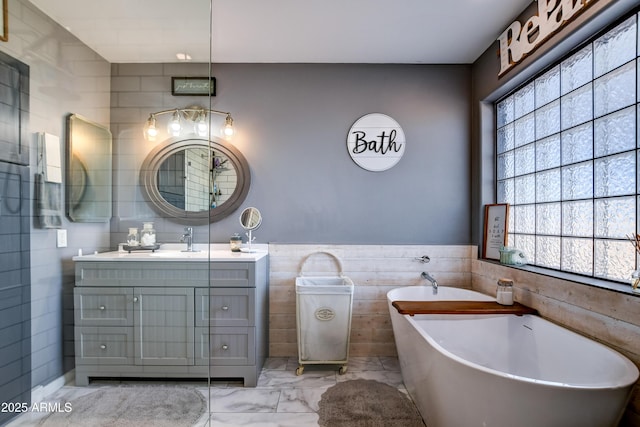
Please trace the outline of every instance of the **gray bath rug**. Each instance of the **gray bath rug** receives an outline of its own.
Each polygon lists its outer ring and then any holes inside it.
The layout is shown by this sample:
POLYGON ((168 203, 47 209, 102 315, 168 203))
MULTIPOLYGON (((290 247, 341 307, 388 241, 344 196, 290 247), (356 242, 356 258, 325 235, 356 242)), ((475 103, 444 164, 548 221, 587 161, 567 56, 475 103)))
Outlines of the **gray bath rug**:
MULTIPOLYGON (((78 398, 68 401, 69 412, 53 412, 39 424, 44 427, 181 427, 192 427, 204 413, 206 409, 206 402, 204 396, 194 388, 153 386, 137 386, 133 387, 106 387, 78 398)), ((60 407, 64 408, 67 401, 63 401, 60 407)))
POLYGON ((319 425, 323 427, 424 427, 425 425, 416 407, 409 397, 393 387, 373 380, 353 380, 339 383, 329 388, 321 397, 319 404, 319 425))

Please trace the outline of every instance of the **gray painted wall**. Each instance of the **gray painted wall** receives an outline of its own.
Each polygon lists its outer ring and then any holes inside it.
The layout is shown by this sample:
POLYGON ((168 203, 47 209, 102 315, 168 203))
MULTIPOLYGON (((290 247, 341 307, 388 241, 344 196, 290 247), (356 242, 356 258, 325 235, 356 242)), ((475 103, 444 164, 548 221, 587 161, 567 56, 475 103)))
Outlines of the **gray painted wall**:
MULTIPOLYGON (((469 172, 470 110, 470 66, 458 65, 251 64, 214 64, 213 74, 219 87, 211 108, 232 112, 237 130, 233 142, 247 158, 252 174, 252 185, 244 206, 257 206, 263 214, 263 225, 255 233, 259 242, 394 244, 468 244, 470 237, 470 176, 469 172), (372 172, 362 169, 351 160, 346 148, 348 130, 359 117, 372 112, 384 113, 394 118, 403 128, 407 142, 404 156, 396 166, 386 172, 372 172)), ((196 104, 207 107, 207 97, 173 97, 170 93, 170 76, 207 76, 207 64, 114 64, 112 68, 112 130, 116 143, 116 199, 114 211, 112 246, 124 241, 128 226, 139 226, 143 220, 154 220, 160 242, 175 242, 183 226, 165 218, 158 218, 141 197, 139 189, 134 186, 143 159, 154 145, 142 139, 142 128, 149 112, 196 104)), ((235 232, 242 232, 238 222, 239 211, 219 222, 195 228, 195 241, 206 242, 209 234, 212 242, 225 242, 235 232)))

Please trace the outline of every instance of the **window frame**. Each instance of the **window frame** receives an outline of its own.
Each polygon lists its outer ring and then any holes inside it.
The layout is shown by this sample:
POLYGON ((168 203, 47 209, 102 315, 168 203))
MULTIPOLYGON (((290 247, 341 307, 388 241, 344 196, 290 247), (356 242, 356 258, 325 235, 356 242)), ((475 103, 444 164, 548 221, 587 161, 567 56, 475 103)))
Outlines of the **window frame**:
MULTIPOLYGON (((542 274, 548 274, 591 284, 604 282, 606 287, 618 288, 619 283, 628 283, 628 279, 622 276, 614 277, 598 274, 596 263, 596 243, 605 242, 614 242, 633 254, 633 261, 629 273, 638 267, 638 257, 626 237, 605 237, 597 235, 596 224, 596 204, 604 200, 628 198, 633 199, 635 222, 634 233, 638 233, 640 228, 640 179, 639 175, 640 163, 640 128, 638 124, 640 113, 640 44, 639 38, 640 8, 635 9, 589 37, 574 49, 493 103, 495 132, 494 133, 494 183, 493 190, 496 203, 511 203, 510 223, 508 227, 510 244, 518 243, 514 236, 531 236, 533 240, 534 255, 530 258, 535 261, 528 268, 542 274), (562 193, 562 175, 566 167, 589 162, 592 166, 591 178, 592 188, 591 197, 575 199, 581 201, 591 202, 592 223, 590 236, 575 236, 565 233, 562 222, 563 205, 573 202, 562 193), (546 139, 556 137, 559 141, 564 132, 578 128, 587 124, 591 125, 591 146, 593 150, 589 159, 564 164, 561 157, 557 164, 546 169, 538 170, 535 145, 546 139), (591 76, 589 80, 566 91, 562 90, 562 84, 558 81, 558 95, 540 104, 536 103, 535 88, 536 82, 555 69, 561 67, 563 63, 589 47, 592 51, 591 60, 591 76), (611 158, 626 153, 635 158, 634 189, 631 194, 597 196, 594 168, 598 160, 611 158), (596 43, 628 20, 634 20, 634 29, 635 51, 630 60, 624 61, 604 73, 596 74, 594 52, 596 43), (597 156, 595 151, 596 141, 596 122, 619 113, 627 109, 632 110, 635 129, 633 146, 625 150, 597 156), (634 97, 632 102, 619 108, 615 108, 605 114, 596 115, 596 97, 594 87, 598 79, 616 73, 633 63, 634 97), (536 188, 537 177, 550 171, 557 171, 560 175, 560 193, 558 197, 545 201, 537 200, 537 190, 533 193, 534 200, 516 200, 516 177, 519 181, 530 180, 533 175, 533 188, 536 188), (528 225, 534 229, 516 229, 515 218, 523 207, 537 211, 538 207, 559 205, 560 215, 559 231, 555 233, 539 232, 536 225, 537 215, 533 216, 533 223, 528 225), (581 239, 586 238, 591 241, 591 261, 590 273, 563 269, 562 241, 574 238, 581 239), (591 114, 588 120, 576 123, 569 127, 562 128, 562 101, 564 96, 575 94, 590 85, 591 114), (516 120, 528 119, 533 116, 533 138, 519 145, 514 141, 513 147, 507 150, 500 150, 500 132, 512 124, 515 135, 516 120), (514 108, 513 118, 505 123, 501 123, 499 107, 504 101, 527 89, 530 85, 533 92, 533 109, 517 116, 514 108), (538 111, 554 104, 558 103, 558 130, 538 138, 535 119, 538 111), (535 256, 540 239, 546 237, 558 238, 560 251, 557 265, 540 264, 535 256), (516 150, 529 150, 533 147, 533 172, 528 169, 516 170, 523 165, 516 165, 516 150), (500 175, 503 168, 499 157, 510 152, 513 156, 513 175, 500 175), (500 193, 500 186, 508 180, 513 181, 513 200, 503 198, 500 193)), ((558 79, 562 80, 562 73, 558 71, 558 79)))

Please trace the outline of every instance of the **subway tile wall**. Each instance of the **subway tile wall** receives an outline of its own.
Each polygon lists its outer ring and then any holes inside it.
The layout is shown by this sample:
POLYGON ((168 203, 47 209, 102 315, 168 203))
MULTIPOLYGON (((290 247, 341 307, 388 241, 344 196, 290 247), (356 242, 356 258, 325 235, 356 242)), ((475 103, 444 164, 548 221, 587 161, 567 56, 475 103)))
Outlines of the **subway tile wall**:
MULTIPOLYGON (((30 69, 29 106, 30 176, 40 171, 41 165, 36 144, 35 133, 44 132, 60 137, 60 153, 66 165, 66 118, 70 113, 78 114, 106 126, 110 124, 110 64, 25 0, 8 0, 9 39, 0 46, 2 51, 28 65, 30 69)), ((71 258, 80 248, 86 253, 110 248, 109 223, 74 223, 63 215, 62 228, 67 230, 67 247, 58 248, 56 244, 56 229, 40 229, 33 221, 30 236, 31 258, 31 363, 32 387, 49 383, 72 369, 74 365, 73 342, 73 265, 71 258)), ((36 200, 33 194, 30 201, 33 213, 36 200)), ((64 194, 60 200, 64 207, 64 194)))
POLYGON ((340 274, 340 268, 333 258, 321 252, 330 252, 338 258, 342 266, 342 273, 354 282, 354 294, 349 355, 354 356, 395 356, 396 352, 385 293, 396 287, 423 284, 425 280, 420 277, 421 272, 427 271, 436 277, 441 286, 471 287, 471 261, 474 248, 470 246, 388 245, 314 245, 270 244, 270 298, 269 302, 270 318, 270 357, 297 356, 295 279, 302 273, 309 276, 334 276, 340 274), (428 263, 423 263, 415 259, 426 255, 432 260, 428 263))
POLYGON ((207 172, 209 169, 208 162, 209 150, 204 149, 191 149, 185 151, 185 174, 186 180, 185 209, 191 211, 210 210, 209 191, 209 176, 207 172))

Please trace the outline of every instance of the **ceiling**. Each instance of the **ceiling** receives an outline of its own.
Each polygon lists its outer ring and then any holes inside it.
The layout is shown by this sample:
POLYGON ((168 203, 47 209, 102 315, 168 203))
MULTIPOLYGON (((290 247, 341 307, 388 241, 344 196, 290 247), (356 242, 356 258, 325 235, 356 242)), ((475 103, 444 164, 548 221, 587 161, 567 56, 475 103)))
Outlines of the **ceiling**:
POLYGON ((188 53, 192 62, 207 62, 209 58, 209 29, 212 24, 212 62, 227 63, 365 63, 452 64, 473 63, 532 0, 222 0, 214 0, 212 9, 209 0, 29 0, 111 63, 138 63, 177 62, 176 53, 188 53))

